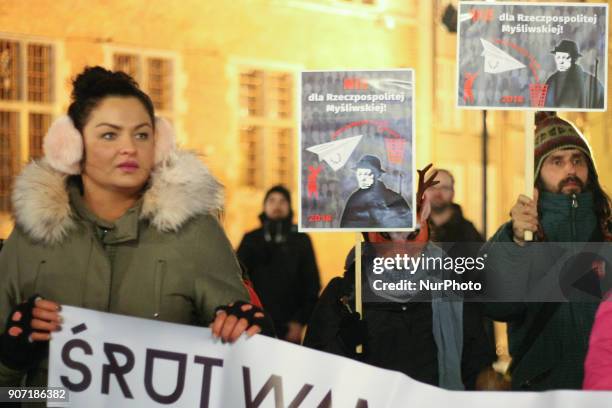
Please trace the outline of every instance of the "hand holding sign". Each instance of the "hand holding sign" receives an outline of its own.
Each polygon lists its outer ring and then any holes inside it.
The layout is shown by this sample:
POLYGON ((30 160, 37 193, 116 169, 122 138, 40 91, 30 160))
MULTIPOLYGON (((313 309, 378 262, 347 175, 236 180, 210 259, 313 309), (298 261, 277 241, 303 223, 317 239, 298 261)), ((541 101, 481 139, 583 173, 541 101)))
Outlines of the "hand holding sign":
POLYGON ((525 195, 520 195, 517 200, 510 213, 512 220, 513 238, 516 243, 522 246, 524 243, 525 232, 530 231, 533 233, 537 232, 539 223, 538 218, 537 206, 538 198, 538 190, 534 188, 533 199, 530 198, 525 195))
POLYGON ((242 301, 238 301, 225 306, 217 307, 215 319, 210 326, 214 337, 218 338, 220 337, 223 341, 233 343, 244 333, 249 337, 261 332, 268 335, 273 335, 274 331, 270 317, 260 308, 254 305, 242 301))
POLYGON ((0 361, 8 367, 18 370, 26 369, 40 360, 44 354, 44 345, 34 342, 47 342, 50 338, 50 332, 60 330, 61 318, 58 313, 60 306, 56 303, 42 298, 38 295, 33 295, 27 301, 15 306, 8 317, 5 331, 0 337, 0 361))
POLYGON ((51 332, 57 331, 61 330, 62 317, 59 315, 60 305, 56 302, 38 297, 35 302, 35 306, 32 311, 31 329, 37 330, 32 332, 31 337, 31 341, 46 341, 50 340, 51 332))

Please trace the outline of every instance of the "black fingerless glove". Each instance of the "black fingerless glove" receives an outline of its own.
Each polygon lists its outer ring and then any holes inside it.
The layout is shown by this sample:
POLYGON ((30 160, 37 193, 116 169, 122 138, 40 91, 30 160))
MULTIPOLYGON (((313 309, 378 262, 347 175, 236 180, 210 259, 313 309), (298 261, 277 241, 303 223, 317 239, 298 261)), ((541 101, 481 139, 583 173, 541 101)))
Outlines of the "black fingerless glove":
POLYGON ((261 308, 250 303, 242 301, 236 301, 231 305, 223 306, 219 306, 215 309, 215 313, 220 310, 225 311, 228 315, 233 315, 239 319, 243 318, 247 320, 249 327, 256 325, 262 329, 261 334, 271 337, 276 337, 276 334, 273 322, 269 315, 261 308), (245 305, 250 305, 253 307, 246 311, 243 311, 241 307, 245 305), (255 316, 258 312, 264 316, 255 316))
POLYGON ((339 324, 338 337, 351 356, 359 358, 364 356, 366 351, 367 329, 367 324, 365 320, 361 320, 359 313, 355 312, 342 314, 343 316, 339 324), (356 349, 358 345, 361 345, 363 349, 361 354, 357 354, 356 349))
POLYGON ((48 342, 31 342, 29 338, 33 331, 31 325, 32 317, 32 313, 36 299, 40 297, 39 295, 33 295, 26 302, 19 304, 12 309, 9 315, 6 323, 5 330, 0 337, 0 362, 11 369, 18 370, 25 370, 30 368, 42 359, 43 359, 48 351, 48 342), (15 313, 19 313, 22 316, 16 321, 13 320, 15 313), (18 335, 16 332, 18 328, 22 331, 18 335))

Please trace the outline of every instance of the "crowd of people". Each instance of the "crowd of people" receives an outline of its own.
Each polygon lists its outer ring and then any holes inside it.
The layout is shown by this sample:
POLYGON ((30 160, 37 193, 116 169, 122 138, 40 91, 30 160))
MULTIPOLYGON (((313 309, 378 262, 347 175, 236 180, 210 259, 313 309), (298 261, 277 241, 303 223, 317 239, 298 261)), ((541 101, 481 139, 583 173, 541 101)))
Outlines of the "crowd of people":
MULTIPOLYGON (((0 250, 0 320, 7 323, 0 337, 0 386, 46 386, 48 345, 51 334, 62 328, 61 307, 67 305, 176 323, 211 327, 213 335, 229 342, 259 333, 401 372, 419 381, 453 390, 501 389, 532 390, 575 389, 612 389, 612 303, 603 301, 608 294, 601 290, 595 300, 575 302, 473 302, 465 296, 449 303, 430 293, 394 301, 365 303, 363 313, 356 313, 354 250, 347 255, 344 270, 322 290, 314 251, 309 237, 294 226, 290 192, 284 186, 274 186, 265 194, 260 228, 245 234, 235 253, 217 218, 223 204, 220 184, 194 154, 176 148, 171 124, 156 116, 151 100, 127 74, 96 67, 86 68, 74 81, 69 111, 53 123, 44 140, 45 157, 26 166, 16 180, 13 195, 15 228, 0 250), (506 376, 491 382, 492 365, 496 358, 493 320, 507 322, 512 362, 506 376)), ((510 213, 510 218, 487 242, 454 202, 455 181, 451 172, 442 169, 419 172, 419 188, 416 193, 418 229, 414 232, 364 232, 366 243, 409 243, 422 254, 441 255, 445 243, 472 243, 448 246, 448 257, 470 257, 486 250, 490 263, 483 280, 494 281, 519 300, 524 287, 537 283, 556 257, 529 258, 530 247, 539 243, 568 242, 607 242, 612 240, 611 201, 601 185, 590 146, 574 125, 549 112, 537 116, 533 197, 519 196, 510 213), (533 232, 535 243, 524 241, 527 230, 533 232)), ((593 259, 590 278, 601 279, 607 268, 605 260, 593 259)))

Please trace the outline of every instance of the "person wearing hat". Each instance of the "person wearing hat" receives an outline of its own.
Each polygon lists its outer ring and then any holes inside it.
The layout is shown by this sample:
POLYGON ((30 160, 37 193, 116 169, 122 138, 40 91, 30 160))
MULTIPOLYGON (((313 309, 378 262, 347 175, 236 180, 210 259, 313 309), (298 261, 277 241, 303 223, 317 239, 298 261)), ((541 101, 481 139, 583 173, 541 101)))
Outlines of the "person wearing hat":
MULTIPOLYGON (((588 346, 589 337, 601 292, 582 293, 581 300, 560 303, 548 302, 521 302, 527 288, 537 286, 553 268, 559 257, 559 246, 544 246, 524 241, 525 230, 533 232, 535 241, 548 242, 566 242, 570 249, 580 251, 584 244, 577 243, 611 241, 611 201, 600 184, 591 150, 587 142, 574 125, 553 113, 539 112, 536 116, 535 143, 535 185, 533 199, 521 194, 510 212, 511 220, 502 226, 483 248, 482 252, 488 254, 485 286, 499 288, 504 297, 511 296, 514 302, 484 304, 485 313, 494 319, 508 322, 509 346, 513 360, 510 367, 513 388, 526 390, 581 389, 584 373, 583 365, 588 346)), ((600 284, 593 268, 585 268, 584 277, 594 280, 597 288, 600 284)), ((574 260, 589 254, 578 251, 574 260)), ((559 277, 561 285, 564 276, 562 272, 559 277)))
POLYGON ((385 172, 378 157, 371 155, 364 155, 357 163, 354 168, 358 186, 358 190, 352 193, 347 201, 341 219, 340 228, 379 228, 406 227, 412 216, 410 207, 404 198, 399 194, 387 188, 380 178, 385 172))
POLYGON ((551 52, 554 56, 557 71, 548 77, 546 84, 548 87, 546 95, 545 106, 552 107, 559 107, 593 109, 600 109, 604 107, 604 90, 600 81, 593 75, 584 71, 577 61, 582 55, 575 41, 567 40, 562 40, 551 52))
MULTIPOLYGON (((323 291, 315 308, 304 339, 304 346, 354 359, 382 368, 399 371, 421 382, 452 390, 475 389, 477 375, 492 363, 494 355, 493 346, 487 341, 482 324, 474 315, 465 309, 462 296, 456 293, 421 291, 412 295, 402 292, 393 293, 387 290, 377 301, 364 301, 362 317, 355 310, 355 253, 353 248, 346 257, 343 275, 332 279, 323 291), (356 352, 356 345, 362 345, 361 353, 356 352)), ((443 250, 431 242, 430 197, 424 193, 431 186, 436 184, 434 172, 425 179, 430 165, 419 171, 419 186, 417 194, 417 205, 420 228, 413 232, 372 232, 362 233, 367 243, 362 250, 362 265, 367 265, 372 252, 391 257, 401 253, 434 258, 447 256, 443 250)), ((394 270, 396 282, 406 278, 414 281, 435 275, 439 272, 421 268, 415 272, 394 270)), ((445 271, 440 278, 450 279, 453 271, 445 271)))
POLYGON ((320 287, 320 280, 313 247, 307 234, 297 232, 297 226, 292 223, 291 197, 289 191, 280 184, 269 189, 264 198, 263 211, 260 215, 261 227, 245 234, 237 250, 237 254, 252 282, 255 290, 259 296, 264 307, 271 315, 278 338, 299 344, 304 326, 308 321, 313 308, 318 298, 320 287))

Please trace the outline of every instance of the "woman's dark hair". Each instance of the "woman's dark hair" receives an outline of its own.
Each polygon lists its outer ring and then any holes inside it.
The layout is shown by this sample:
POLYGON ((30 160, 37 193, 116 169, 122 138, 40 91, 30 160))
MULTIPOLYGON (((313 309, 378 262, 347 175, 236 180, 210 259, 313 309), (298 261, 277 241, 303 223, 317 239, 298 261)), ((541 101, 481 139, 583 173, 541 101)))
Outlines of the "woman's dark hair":
POLYGON ((126 73, 119 71, 111 71, 99 66, 87 67, 73 81, 72 102, 68 109, 68 114, 77 129, 82 133, 86 122, 91 112, 103 98, 110 96, 131 97, 137 98, 143 105, 149 115, 154 127, 155 121, 154 106, 149 96, 142 91, 136 81, 126 73))

